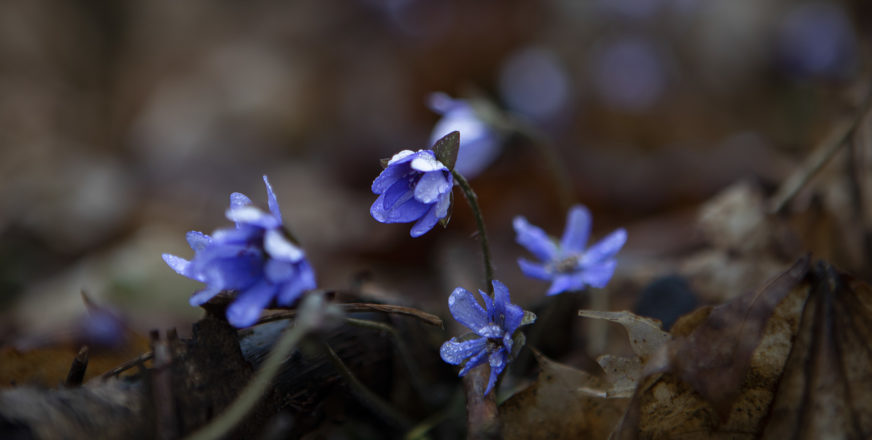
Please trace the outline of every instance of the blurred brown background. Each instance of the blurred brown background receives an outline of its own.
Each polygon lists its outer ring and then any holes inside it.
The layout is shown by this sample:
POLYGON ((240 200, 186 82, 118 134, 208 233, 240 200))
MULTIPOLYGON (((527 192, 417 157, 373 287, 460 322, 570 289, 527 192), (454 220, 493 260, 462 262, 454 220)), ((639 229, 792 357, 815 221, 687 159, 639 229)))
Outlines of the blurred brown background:
MULTIPOLYGON (((370 184, 380 170, 378 160, 406 148, 424 148, 438 116, 425 105, 430 92, 481 96, 534 124, 551 139, 569 170, 576 197, 593 209, 595 238, 621 225, 630 230, 619 273, 694 246, 693 218, 698 204, 736 180, 749 179, 772 191, 841 117, 853 113, 866 90, 871 8, 865 1, 703 0, 487 1, 369 0, 272 2, 78 1, 0 2, 0 342, 26 347, 77 336, 90 322, 79 291, 114 309, 135 332, 177 325, 183 331, 201 313, 186 302, 198 285, 173 273, 160 258, 163 251, 189 257, 183 234, 192 229, 208 232, 229 223, 222 217, 230 192, 238 191, 265 205, 261 174, 269 174, 289 227, 302 239, 323 288, 343 288, 365 282, 368 294, 447 315, 445 300, 453 287, 481 288, 478 249, 468 208, 457 203, 451 225, 415 240, 408 237, 409 225, 380 225, 369 216, 370 184)), ((496 257, 497 277, 509 284, 516 302, 535 302, 548 286, 522 277, 514 261, 525 252, 512 241, 511 218, 520 214, 558 236, 565 218, 538 152, 523 140, 509 138, 500 159, 472 182, 482 199, 496 257)))

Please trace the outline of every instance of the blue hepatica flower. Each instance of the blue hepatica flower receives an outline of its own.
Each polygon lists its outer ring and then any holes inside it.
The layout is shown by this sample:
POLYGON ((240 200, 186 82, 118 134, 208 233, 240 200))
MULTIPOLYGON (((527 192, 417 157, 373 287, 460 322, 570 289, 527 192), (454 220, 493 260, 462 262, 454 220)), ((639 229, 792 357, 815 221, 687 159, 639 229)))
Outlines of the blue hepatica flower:
POLYGON ((443 93, 432 93, 429 99, 429 105, 432 110, 444 116, 436 123, 431 133, 431 144, 452 131, 458 131, 462 134, 455 169, 466 178, 472 178, 479 174, 491 164, 501 152, 502 136, 499 131, 483 120, 466 100, 454 99, 443 93))
POLYGON ((552 295, 567 291, 575 291, 583 289, 585 285, 601 288, 605 286, 613 275, 616 265, 615 255, 627 240, 626 231, 622 228, 616 230, 595 244, 585 249, 591 229, 591 215, 584 206, 576 205, 571 208, 567 218, 567 224, 563 235, 559 242, 545 234, 543 230, 528 223, 524 217, 517 216, 512 223, 516 232, 516 241, 527 249, 542 262, 537 263, 521 258, 518 262, 523 273, 532 278, 553 281, 547 293, 552 295))
POLYGON ((459 338, 454 337, 441 346, 440 355, 445 362, 454 365, 464 364, 458 375, 462 377, 473 368, 486 362, 490 364, 490 375, 485 394, 490 392, 500 374, 523 343, 521 340, 515 348, 514 333, 520 326, 532 323, 536 319, 534 314, 527 312, 529 317, 525 320, 525 312, 521 307, 510 303, 509 292, 505 285, 495 279, 493 282, 494 294, 493 300, 485 292, 478 291, 485 303, 485 310, 480 306, 472 293, 460 287, 456 288, 449 297, 449 308, 455 319, 474 332, 459 338))
POLYGON ((416 152, 405 150, 394 155, 385 168, 372 184, 372 192, 379 195, 371 207, 370 212, 373 218, 382 223, 401 223, 416 222, 409 233, 413 237, 418 237, 429 231, 438 221, 447 216, 451 201, 451 192, 453 184, 453 176, 447 167, 437 159, 432 150, 420 150, 416 152))
POLYGON ((230 207, 226 212, 226 217, 237 224, 235 228, 219 229, 211 236, 195 231, 188 232, 186 237, 190 246, 195 252, 194 258, 189 261, 171 254, 163 254, 164 261, 179 274, 206 284, 205 288, 195 293, 190 299, 190 305, 197 306, 204 304, 222 291, 235 291, 239 294, 226 311, 228 322, 237 327, 248 327, 256 322, 262 310, 274 301, 281 306, 291 306, 305 291, 316 287, 313 271, 301 249, 291 241, 283 227, 282 218, 276 198, 268 179, 264 176, 264 182, 267 188, 269 212, 264 211, 254 205, 248 197, 240 193, 233 193, 230 197, 230 207))

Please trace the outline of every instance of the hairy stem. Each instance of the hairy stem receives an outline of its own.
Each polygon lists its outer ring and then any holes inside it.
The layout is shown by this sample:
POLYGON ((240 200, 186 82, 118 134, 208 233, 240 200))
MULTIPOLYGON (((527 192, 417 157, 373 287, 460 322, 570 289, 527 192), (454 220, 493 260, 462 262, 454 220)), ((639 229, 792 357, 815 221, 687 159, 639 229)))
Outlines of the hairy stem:
POLYGON ((486 283, 486 291, 493 296, 493 270, 492 261, 483 216, 479 205, 477 196, 468 182, 462 175, 455 170, 452 170, 452 174, 463 192, 474 215, 478 230, 478 237, 481 245, 484 264, 486 283))
MULTIPOLYGON (((495 399, 495 392, 484 395, 485 390, 489 375, 489 365, 485 363, 469 371, 464 378, 464 382, 467 398, 467 422, 469 439, 482 439, 499 438, 500 427, 497 418, 498 412, 495 399)), ((492 263, 483 216, 479 206, 477 196, 465 178, 458 171, 452 170, 452 174, 463 192, 473 212, 477 224, 485 269, 486 290, 493 298, 493 270, 492 263)))

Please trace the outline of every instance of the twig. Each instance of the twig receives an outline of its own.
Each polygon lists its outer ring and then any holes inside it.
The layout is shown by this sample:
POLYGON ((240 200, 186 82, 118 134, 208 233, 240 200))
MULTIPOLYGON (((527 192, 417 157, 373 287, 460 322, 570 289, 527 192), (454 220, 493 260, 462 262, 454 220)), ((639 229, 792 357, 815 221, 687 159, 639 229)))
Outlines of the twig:
POLYGON ((791 175, 784 181, 770 200, 769 207, 770 214, 777 214, 782 212, 788 204, 798 193, 829 161, 842 147, 850 143, 850 138, 872 106, 872 94, 865 97, 858 111, 848 120, 843 121, 830 130, 829 134, 818 145, 800 168, 791 175))
POLYGON ((352 395, 363 405, 372 410, 386 422, 405 432, 413 425, 406 417, 399 413, 379 396, 374 393, 357 378, 326 342, 323 342, 323 347, 335 369, 343 378, 349 387, 352 395))
MULTIPOLYGON (((401 306, 367 303, 347 303, 343 304, 336 304, 344 313, 366 312, 371 311, 403 315, 413 317, 419 319, 428 324, 443 328, 443 323, 442 319, 435 315, 413 308, 401 306)), ((293 318, 297 315, 297 310, 284 310, 284 311, 267 315, 260 318, 255 325, 261 324, 269 322, 293 318)))
POLYGON ((105 373, 100 376, 101 380, 105 380, 109 378, 117 375, 135 366, 152 359, 153 357, 153 352, 149 351, 140 355, 138 357, 125 362, 119 366, 105 373))
POLYGON ((79 386, 82 384, 88 364, 89 350, 87 346, 83 346, 81 348, 75 357, 68 372, 68 374, 64 382, 64 387, 74 387, 79 386))
POLYGON ((857 119, 850 121, 843 121, 831 130, 830 134, 825 138, 806 160, 803 165, 785 180, 770 200, 769 213, 774 214, 780 213, 795 196, 829 161, 846 143, 856 127, 857 119))

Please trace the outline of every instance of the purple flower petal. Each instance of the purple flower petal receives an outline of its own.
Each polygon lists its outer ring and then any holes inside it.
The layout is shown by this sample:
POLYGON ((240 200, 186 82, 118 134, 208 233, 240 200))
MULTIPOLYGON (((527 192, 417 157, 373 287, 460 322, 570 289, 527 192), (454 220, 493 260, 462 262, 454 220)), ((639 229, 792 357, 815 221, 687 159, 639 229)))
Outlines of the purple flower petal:
POLYGON ((499 350, 492 353, 489 357, 488 362, 490 366, 490 374, 488 384, 484 394, 486 395, 493 389, 498 377, 506 367, 507 363, 507 357, 504 350, 499 350))
POLYGON ((371 189, 374 194, 382 194, 398 180, 400 179, 404 179, 405 175, 411 171, 410 167, 406 165, 392 165, 382 171, 373 182, 371 189))
POLYGON ((472 293, 462 288, 458 287, 453 291, 448 300, 450 312, 456 320, 471 330, 475 331, 489 324, 487 313, 478 303, 472 293))
POLYGON ((542 265, 538 264, 522 258, 519 258, 517 261, 522 271, 526 276, 537 279, 544 280, 550 280, 553 278, 553 274, 549 271, 542 265))
POLYGON ((267 213, 256 207, 252 206, 245 206, 237 208, 231 208, 226 211, 226 217, 230 220, 239 223, 253 225, 265 229, 269 229, 279 227, 281 224, 279 220, 271 214, 267 213))
POLYGON ((230 208, 233 209, 240 208, 245 206, 252 205, 253 203, 250 198, 241 193, 235 192, 230 195, 230 208))
POLYGON ((196 252, 201 251, 207 247, 208 245, 212 243, 212 238, 207 235, 197 231, 189 231, 186 235, 186 239, 190 247, 196 252))
POLYGON ((388 163, 388 167, 394 166, 406 163, 411 161, 418 157, 422 153, 423 149, 416 152, 411 150, 402 150, 392 156, 388 163))
POLYGON ((560 274, 555 277, 553 282, 546 294, 547 295, 555 295, 562 292, 577 291, 582 290, 584 286, 584 272, 574 272, 576 273, 564 274, 560 274))
POLYGON ((457 338, 453 338, 441 345, 440 352, 441 358, 447 363, 454 365, 458 365, 468 358, 482 351, 486 350, 487 344, 487 340, 483 338, 478 338, 465 341, 458 341, 457 338))
POLYGON ((399 203, 404 203, 415 195, 410 188, 409 180, 404 179, 398 180, 383 193, 383 207, 386 211, 390 211, 393 207, 399 203))
POLYGON ((430 209, 430 205, 421 203, 413 198, 409 198, 409 200, 396 205, 390 210, 385 212, 385 223, 404 223, 417 220, 426 213, 430 209))
POLYGON ((509 292, 508 288, 501 282, 497 280, 492 280, 492 286, 494 290, 494 308, 495 316, 491 317, 495 319, 506 312, 506 306, 510 303, 509 292))
POLYGON ((255 227, 248 225, 242 225, 235 228, 225 228, 216 230, 212 235, 212 242, 220 245, 244 245, 259 240, 263 232, 262 228, 255 227))
POLYGON ((196 275, 205 277, 205 282, 211 286, 225 290, 242 290, 247 288, 259 281, 263 275, 262 260, 259 256, 250 253, 232 257, 214 258, 206 262, 194 261, 194 268, 196 275))
POLYGON ((564 252, 582 252, 588 240, 591 227, 591 216, 589 211, 584 206, 576 205, 571 208, 567 218, 567 222, 565 230, 561 240, 561 245, 564 252))
POLYGON ((621 248, 625 243, 627 239, 627 235, 625 230, 622 228, 616 230, 589 248, 583 255, 581 260, 581 264, 586 267, 589 265, 594 264, 613 257, 621 248))
POLYGON ((424 174, 415 186, 414 195, 416 199, 423 203, 435 203, 440 196, 451 188, 450 184, 444 174, 440 172, 430 172, 424 174))
POLYGON ((293 279, 296 275, 297 270, 294 263, 286 260, 270 259, 266 261, 264 268, 264 274, 266 279, 273 284, 278 284, 288 282, 293 279))
POLYGON ((220 293, 222 289, 212 286, 207 286, 207 287, 195 293, 190 297, 189 302, 190 305, 195 307, 204 304, 219 293, 220 293))
POLYGON ((276 291, 276 285, 263 281, 240 293, 234 301, 228 308, 226 314, 229 323, 237 328, 241 328, 250 326, 256 322, 264 308, 271 302, 276 291))
POLYGON ((612 259, 595 265, 586 267, 583 272, 583 278, 584 282, 594 287, 600 288, 605 287, 613 275, 617 264, 616 260, 612 259))
POLYGON ((436 171, 447 170, 447 167, 435 158, 435 154, 429 150, 421 150, 416 158, 411 161, 411 168, 422 173, 427 173, 436 171))
POLYGON ((285 236, 279 229, 268 229, 265 234, 263 244, 265 250, 271 257, 292 262, 298 261, 304 257, 303 251, 298 247, 292 243, 285 236))
POLYGON ((316 288, 314 273, 308 263, 303 259, 297 266, 297 276, 292 279, 288 282, 284 284, 278 294, 277 301, 278 305, 288 306, 292 305, 305 291, 316 288))
POLYGON ((429 211, 429 212, 420 218, 411 229, 410 234, 413 237, 418 237, 422 235, 430 230, 439 222, 439 218, 436 214, 438 207, 434 205, 429 211))
POLYGON ((494 323, 482 327, 474 332, 483 338, 493 338, 495 339, 502 338, 504 331, 500 325, 494 323))
POLYGON ((556 244, 547 235, 543 230, 528 223, 524 217, 519 216, 514 219, 513 224, 516 234, 516 241, 542 261, 550 261, 557 257, 558 251, 556 244))
POLYGON ((166 264, 179 274, 184 276, 190 278, 200 281, 203 280, 198 279, 192 271, 192 266, 190 261, 174 255, 165 253, 161 256, 166 263, 166 264))
POLYGON ((449 174, 449 189, 447 193, 442 195, 438 200, 435 205, 435 209, 434 213, 437 218, 440 219, 444 218, 448 213, 448 211, 451 205, 451 196, 450 189, 453 184, 453 179, 449 174))
POLYGON ((458 374, 459 377, 463 377, 470 370, 488 361, 488 350, 483 350, 472 357, 466 362, 461 370, 458 374))
POLYGON ((265 184, 267 190, 268 200, 268 206, 271 213, 278 221, 281 225, 282 221, 282 217, 281 213, 276 196, 271 185, 268 180, 267 176, 263 174, 263 180, 265 184))

